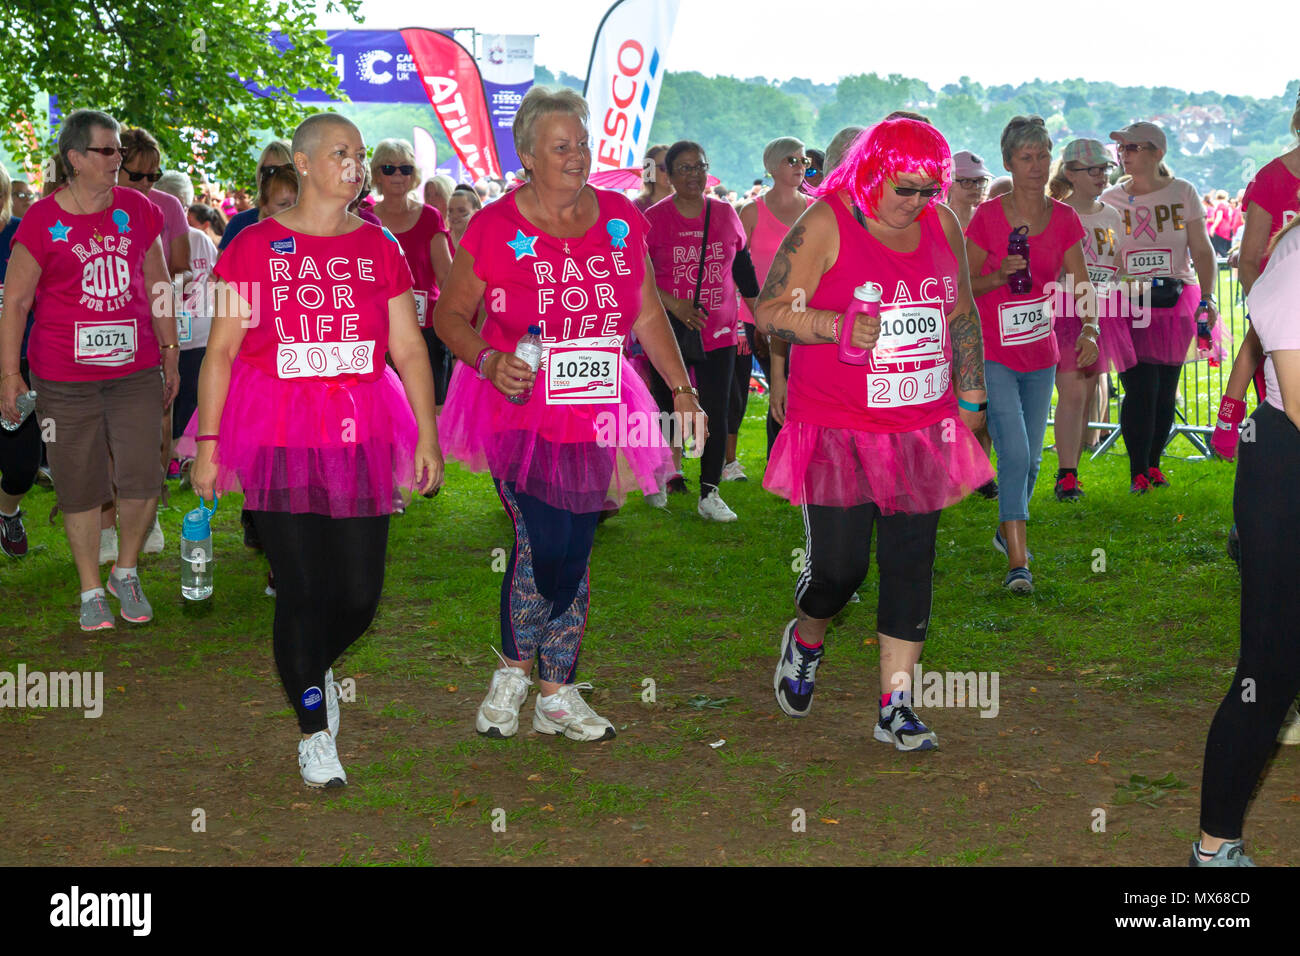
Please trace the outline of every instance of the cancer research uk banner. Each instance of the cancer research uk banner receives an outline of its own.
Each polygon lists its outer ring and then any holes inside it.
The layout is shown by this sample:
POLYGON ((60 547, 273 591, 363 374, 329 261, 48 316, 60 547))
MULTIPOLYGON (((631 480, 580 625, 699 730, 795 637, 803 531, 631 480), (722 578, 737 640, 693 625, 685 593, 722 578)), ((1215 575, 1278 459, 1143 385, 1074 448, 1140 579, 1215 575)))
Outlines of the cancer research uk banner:
POLYGON ((665 71, 665 57, 677 17, 680 0, 619 0, 606 14, 597 32, 584 92, 591 111, 592 136, 595 142, 592 172, 640 165, 648 143, 651 126, 665 71))
MULTIPOLYGON (((485 177, 500 177, 501 170, 481 77, 474 57, 451 37, 431 29, 408 29, 399 31, 361 30, 331 33, 326 36, 342 91, 354 102, 411 103, 429 102, 457 155, 474 182, 485 177)), ((329 101, 323 92, 306 89, 295 95, 300 102, 329 101)), ((272 33, 272 42, 284 49, 291 41, 281 33, 272 33)))
POLYGON ((531 35, 513 35, 479 34, 478 39, 478 61, 485 91, 500 165, 504 171, 518 171, 522 166, 514 149, 513 124, 523 97, 534 84, 535 77, 534 58, 535 37, 531 35))

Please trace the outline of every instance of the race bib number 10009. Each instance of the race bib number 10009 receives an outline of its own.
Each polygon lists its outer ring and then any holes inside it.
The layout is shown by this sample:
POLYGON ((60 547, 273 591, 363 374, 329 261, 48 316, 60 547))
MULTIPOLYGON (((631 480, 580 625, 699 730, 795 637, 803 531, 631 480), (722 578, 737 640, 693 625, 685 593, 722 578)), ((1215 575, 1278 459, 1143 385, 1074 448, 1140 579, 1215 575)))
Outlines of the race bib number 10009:
POLYGON ((620 346, 605 339, 585 339, 553 343, 547 350, 546 401, 550 405, 607 403, 617 401, 620 395, 620 346))
POLYGON ((949 364, 945 356, 946 324, 941 302, 895 302, 882 308, 880 335, 870 357, 868 380, 869 404, 874 407, 895 408, 928 404, 942 397, 948 391, 950 376, 949 364))

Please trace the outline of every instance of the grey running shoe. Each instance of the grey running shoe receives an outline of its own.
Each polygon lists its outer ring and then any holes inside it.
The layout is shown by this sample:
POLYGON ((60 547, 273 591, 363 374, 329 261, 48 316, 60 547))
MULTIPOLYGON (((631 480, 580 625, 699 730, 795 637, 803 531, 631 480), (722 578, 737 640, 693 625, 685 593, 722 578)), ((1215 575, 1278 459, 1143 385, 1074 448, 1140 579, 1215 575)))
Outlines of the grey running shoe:
POLYGON ((880 718, 874 729, 874 738, 879 741, 892 744, 900 751, 930 750, 938 747, 937 736, 919 718, 905 700, 882 709, 880 718))
POLYGON ((110 574, 106 585, 108 592, 118 599, 121 605, 120 610, 122 618, 132 623, 144 623, 150 621, 153 615, 151 606, 144 595, 138 574, 131 574, 121 581, 117 580, 115 568, 110 574))
POLYGON ((1238 840, 1224 843, 1210 860, 1201 859, 1200 854, 1200 842, 1195 842, 1189 863, 1190 867, 1255 867, 1253 860, 1245 854, 1242 842, 1238 840))
POLYGON ((114 627, 112 613, 106 597, 100 594, 82 602, 80 612, 80 626, 83 631, 92 631, 104 629, 110 629, 114 627))

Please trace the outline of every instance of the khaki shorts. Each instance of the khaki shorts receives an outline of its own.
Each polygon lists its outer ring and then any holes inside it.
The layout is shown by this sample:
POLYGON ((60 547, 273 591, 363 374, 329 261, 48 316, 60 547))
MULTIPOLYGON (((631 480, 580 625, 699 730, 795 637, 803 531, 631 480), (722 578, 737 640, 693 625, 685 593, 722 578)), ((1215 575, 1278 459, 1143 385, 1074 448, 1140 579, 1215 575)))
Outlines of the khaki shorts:
POLYGON ((32 376, 32 386, 37 392, 37 414, 46 442, 49 465, 60 509, 69 514, 97 509, 113 500, 114 486, 120 499, 145 499, 158 498, 163 480, 160 456, 164 386, 160 369, 150 368, 118 378, 79 382, 54 382, 32 376))

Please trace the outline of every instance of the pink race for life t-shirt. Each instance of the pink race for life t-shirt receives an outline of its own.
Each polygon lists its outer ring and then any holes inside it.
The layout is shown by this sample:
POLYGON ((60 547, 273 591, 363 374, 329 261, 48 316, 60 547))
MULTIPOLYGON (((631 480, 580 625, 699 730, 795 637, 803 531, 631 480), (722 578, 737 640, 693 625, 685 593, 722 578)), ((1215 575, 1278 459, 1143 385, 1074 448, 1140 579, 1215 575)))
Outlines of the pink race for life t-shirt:
POLYGON ((1246 301, 1252 325, 1258 335, 1265 354, 1264 367, 1266 383, 1265 400, 1280 411, 1285 411, 1272 354, 1276 350, 1300 350, 1300 319, 1294 304, 1300 300, 1300 229, 1292 229, 1278 244, 1267 267, 1253 286, 1246 301))
POLYGON ((273 219, 265 219, 243 230, 220 257, 212 273, 231 286, 252 308, 249 326, 240 347, 239 358, 270 377, 284 379, 353 376, 362 381, 375 381, 383 375, 388 341, 389 300, 412 288, 411 272, 398 244, 385 229, 365 223, 351 233, 328 238, 294 232, 273 219))
POLYGON ((144 260, 162 230, 162 217, 157 207, 135 190, 114 187, 112 205, 101 212, 83 215, 66 212, 55 200, 58 193, 34 203, 22 219, 13 241, 27 249, 41 270, 34 307, 35 320, 27 352, 31 368, 39 377, 52 381, 89 381, 116 378, 161 365, 161 356, 152 325, 151 297, 145 285, 144 260))
MULTIPOLYGON (((1045 288, 1061 279, 1066 252, 1086 236, 1076 211, 1064 203, 1051 200, 1052 208, 1048 226, 1040 234, 1028 236, 1031 292, 1013 295, 1008 284, 999 285, 975 300, 980 315, 985 359, 997 362, 1016 372, 1032 372, 1057 365, 1060 359, 1054 328, 1054 295, 1045 288)), ((966 238, 988 253, 979 275, 997 272, 1006 256, 1011 228, 1000 197, 981 203, 966 231, 966 238)))
POLYGON ((839 232, 839 254, 809 300, 807 307, 844 313, 852 304, 854 288, 870 281, 882 287, 881 334, 865 366, 842 363, 836 344, 793 344, 788 399, 787 420, 828 427, 886 433, 913 432, 958 414, 951 378, 952 347, 947 318, 957 301, 960 275, 958 261, 933 206, 920 216, 920 241, 915 251, 903 253, 887 248, 858 223, 837 193, 824 199, 835 213, 839 232))
POLYGON ((1191 263, 1188 242, 1188 229, 1204 230, 1204 207, 1193 184, 1181 179, 1175 179, 1163 188, 1141 196, 1132 196, 1120 184, 1103 191, 1100 199, 1118 209, 1126 227, 1120 241, 1119 266, 1121 274, 1133 277, 1146 276, 1173 277, 1194 285, 1198 280, 1191 263))
POLYGON ((511 353, 532 324, 540 324, 544 346, 542 387, 548 404, 618 402, 621 394, 619 354, 625 337, 641 314, 645 265, 647 224, 632 202, 616 192, 592 188, 598 202, 598 220, 582 237, 556 238, 537 229, 518 209, 515 190, 471 217, 459 248, 473 257, 474 273, 485 282, 486 321, 480 333, 491 348, 511 353), (553 362, 568 368, 573 357, 586 357, 586 368, 600 368, 602 375, 573 380, 550 374, 553 362), (594 353, 605 353, 610 363, 592 360, 594 353))
MULTIPOLYGON (((738 216, 731 204, 709 198, 710 213, 703 279, 700 283, 700 308, 708 314, 708 320, 701 333, 705 352, 737 345, 737 292, 731 269, 736 256, 746 244, 746 236, 738 216)), ((694 299, 698 276, 705 215, 688 220, 677 209, 671 196, 649 208, 645 215, 650 225, 647 241, 656 277, 656 285, 689 302, 694 299)))
MULTIPOLYGON (((1295 177, 1278 157, 1261 168, 1247 188, 1241 204, 1249 216, 1251 204, 1256 205, 1271 217, 1269 240, 1284 226, 1300 212, 1300 180, 1295 177)), ((1261 271, 1267 264, 1269 258, 1266 254, 1261 262, 1261 271)))
POLYGON ((432 261, 431 244, 434 237, 440 234, 446 235, 450 252, 450 235, 441 215, 433 206, 425 204, 415 224, 405 232, 394 234, 405 255, 413 277, 413 290, 416 301, 417 320, 421 328, 431 327, 434 307, 440 294, 432 261))

